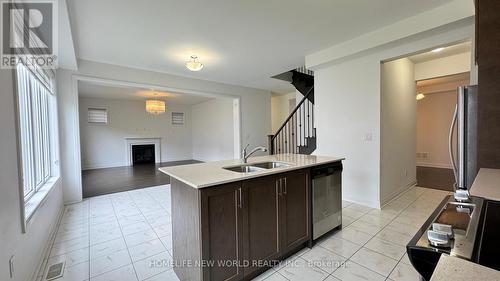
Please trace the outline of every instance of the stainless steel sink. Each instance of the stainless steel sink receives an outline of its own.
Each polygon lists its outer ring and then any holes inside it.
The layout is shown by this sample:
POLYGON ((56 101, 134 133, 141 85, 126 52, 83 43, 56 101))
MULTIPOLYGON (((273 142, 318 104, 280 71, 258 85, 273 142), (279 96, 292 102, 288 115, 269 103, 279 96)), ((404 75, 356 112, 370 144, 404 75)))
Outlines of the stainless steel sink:
POLYGON ((290 167, 291 165, 286 163, 278 162, 262 162, 260 163, 254 163, 236 166, 226 167, 222 168, 224 169, 235 172, 242 173, 249 173, 266 170, 267 169, 279 168, 284 167, 290 167))
POLYGON ((250 173, 264 170, 263 168, 255 167, 251 165, 242 165, 240 166, 224 167, 224 169, 235 172, 242 173, 250 173))
POLYGON ((286 163, 280 162, 263 162, 261 163, 253 163, 251 164, 252 166, 267 169, 279 168, 284 167, 290 167, 291 165, 286 163))

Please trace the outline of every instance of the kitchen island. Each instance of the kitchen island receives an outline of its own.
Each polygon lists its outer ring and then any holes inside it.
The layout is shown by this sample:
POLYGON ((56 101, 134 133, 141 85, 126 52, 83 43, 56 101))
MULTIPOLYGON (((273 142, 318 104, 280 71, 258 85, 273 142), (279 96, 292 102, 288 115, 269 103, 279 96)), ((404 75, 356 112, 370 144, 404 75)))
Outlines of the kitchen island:
POLYGON ((307 246, 311 241, 312 224, 311 203, 311 169, 316 167, 339 164, 344 158, 289 154, 283 154, 249 158, 246 164, 239 160, 234 160, 161 168, 159 169, 171 177, 171 186, 174 270, 181 280, 248 280, 256 276, 279 261, 307 246))

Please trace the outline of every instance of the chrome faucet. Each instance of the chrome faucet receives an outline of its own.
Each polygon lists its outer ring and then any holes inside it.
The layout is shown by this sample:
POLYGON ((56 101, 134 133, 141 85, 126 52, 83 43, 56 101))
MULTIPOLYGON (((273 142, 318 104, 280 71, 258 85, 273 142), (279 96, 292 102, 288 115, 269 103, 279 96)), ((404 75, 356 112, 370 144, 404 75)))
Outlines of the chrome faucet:
POLYGON ((243 163, 247 163, 247 159, 254 153, 258 151, 266 152, 268 148, 261 146, 256 147, 247 154, 247 149, 249 146, 249 144, 248 143, 242 151, 242 153, 241 157, 243 161, 243 163))

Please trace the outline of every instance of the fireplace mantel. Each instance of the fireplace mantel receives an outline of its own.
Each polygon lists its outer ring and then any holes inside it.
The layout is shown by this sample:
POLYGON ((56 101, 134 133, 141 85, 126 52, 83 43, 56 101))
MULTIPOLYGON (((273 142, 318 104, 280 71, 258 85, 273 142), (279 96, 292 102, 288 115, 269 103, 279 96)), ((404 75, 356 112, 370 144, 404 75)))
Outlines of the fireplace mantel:
POLYGON ((159 137, 125 137, 126 160, 126 164, 127 166, 131 166, 133 161, 132 156, 132 146, 134 145, 138 145, 153 144, 155 147, 155 163, 161 163, 161 138, 159 137))

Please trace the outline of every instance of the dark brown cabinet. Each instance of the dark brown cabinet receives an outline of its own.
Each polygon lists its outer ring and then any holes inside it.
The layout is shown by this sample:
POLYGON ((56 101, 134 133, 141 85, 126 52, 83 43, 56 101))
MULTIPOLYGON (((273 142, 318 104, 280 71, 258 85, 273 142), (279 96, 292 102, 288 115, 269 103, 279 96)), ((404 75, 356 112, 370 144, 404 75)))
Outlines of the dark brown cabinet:
POLYGON ((270 261, 277 258, 280 252, 279 201, 278 186, 277 177, 272 176, 242 182, 243 192, 243 251, 245 260, 249 262, 248 266, 244 268, 245 275, 248 276, 258 269, 258 265, 252 264, 256 261, 270 261))
POLYGON ((297 171, 249 180, 242 183, 243 221, 243 257, 250 265, 244 268, 244 276, 250 276, 262 267, 263 263, 268 264, 298 247, 309 240, 310 236, 309 225, 309 171, 305 170, 297 171))
POLYGON ((279 179, 281 190, 280 202, 281 246, 283 252, 288 252, 309 239, 310 232, 309 229, 309 173, 305 171, 298 171, 285 174, 282 178, 279 179))
POLYGON ((215 188, 204 189, 201 193, 201 200, 202 244, 203 260, 213 262, 213 265, 204 267, 203 274, 205 280, 241 280, 243 276, 243 271, 239 264, 242 260, 242 224, 243 220, 241 204, 241 186, 229 184, 215 188))
POLYGON ((500 147, 498 144, 500 141, 500 49, 500 1, 496 0, 475 0, 476 12, 476 32, 475 39, 476 61, 478 65, 478 145, 477 149, 478 153, 478 168, 500 168, 500 147))
POLYGON ((175 221, 173 225, 173 241, 174 263, 182 265, 173 269, 182 280, 248 280, 263 271, 275 261, 281 259, 304 246, 310 240, 309 179, 309 170, 305 169, 206 188, 194 189, 179 181, 172 179, 172 214, 175 221), (184 261, 201 261, 201 264, 187 265, 184 261), (173 198, 184 198, 183 202, 178 202, 173 198), (199 244, 191 243, 199 240, 199 244))

